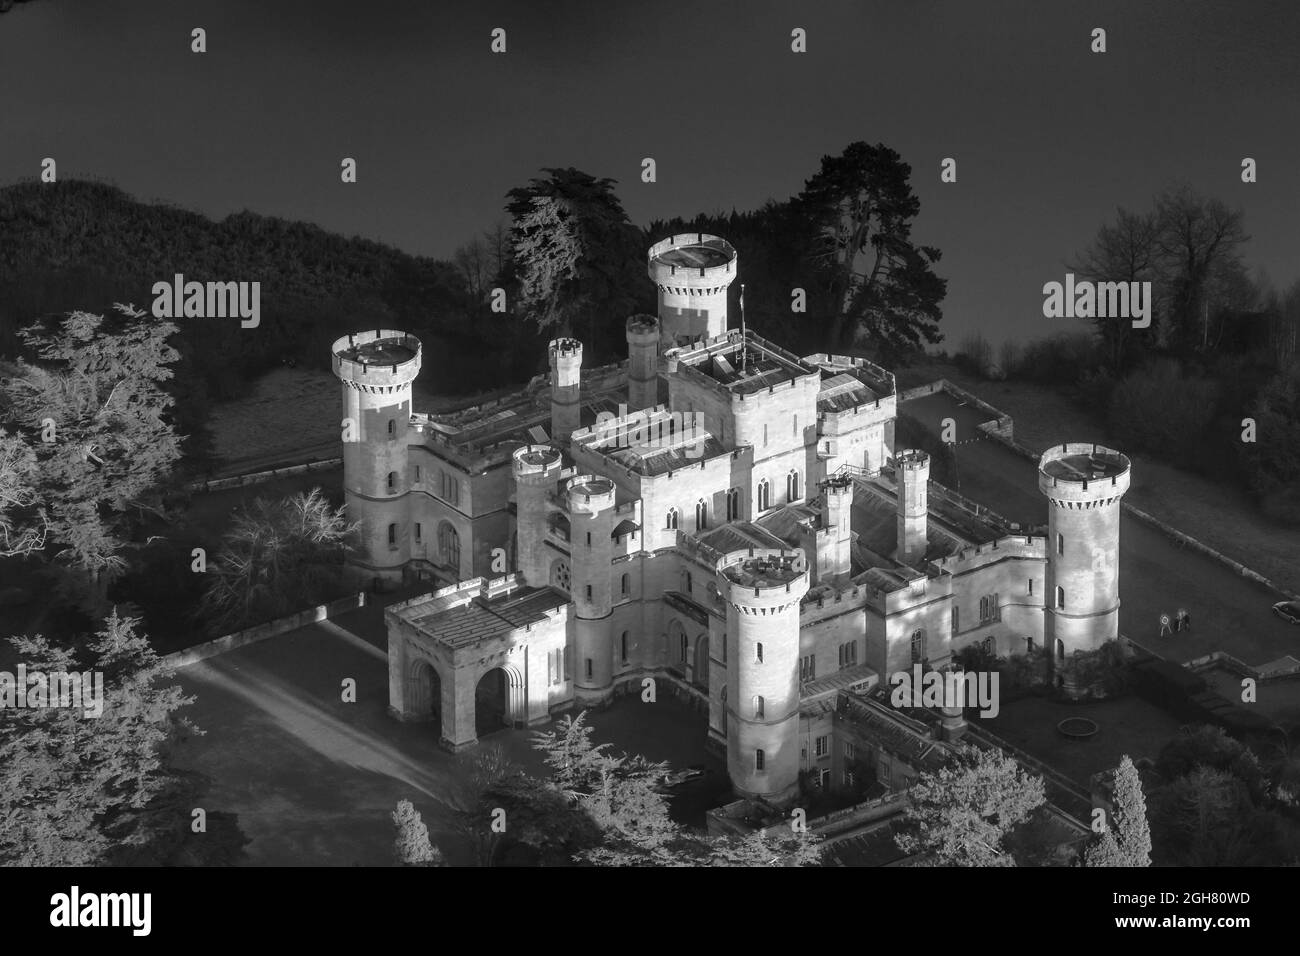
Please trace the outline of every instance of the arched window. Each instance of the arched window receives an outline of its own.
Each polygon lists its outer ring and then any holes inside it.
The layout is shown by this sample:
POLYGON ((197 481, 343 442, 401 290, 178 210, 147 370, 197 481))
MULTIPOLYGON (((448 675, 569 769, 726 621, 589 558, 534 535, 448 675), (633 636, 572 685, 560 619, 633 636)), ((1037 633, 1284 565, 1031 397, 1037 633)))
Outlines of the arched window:
POLYGON ((621 593, 625 596, 629 594, 630 588, 630 579, 628 574, 624 573, 621 577, 621 593))
POLYGON ((996 637, 993 635, 988 635, 983 642, 984 651, 991 656, 996 656, 997 650, 996 637))
POLYGON ((387 531, 387 536, 388 544, 390 548, 396 547, 397 527, 395 523, 389 523, 387 531))
POLYGON ((389 419, 387 423, 387 432, 390 437, 395 436, 396 432, 396 424, 395 419, 389 419))
POLYGON ((666 520, 666 530, 677 530, 678 526, 678 511, 674 508, 670 508, 667 513, 666 520))
POLYGON ((396 490, 397 480, 397 472, 389 472, 387 476, 387 489, 390 494, 396 490))
POLYGON ((740 490, 736 488, 728 490, 727 497, 727 521, 739 520, 741 516, 740 507, 740 490))
POLYGON ((1062 534, 1058 533, 1057 538, 1057 547, 1058 555, 1064 555, 1064 540, 1062 534))
POLYGON ((753 699, 754 718, 759 719, 764 718, 765 714, 765 700, 763 696, 755 695, 753 699))
POLYGON ((756 663, 763 663, 763 644, 760 642, 756 642, 755 647, 755 659, 756 663))
POLYGON ((787 477, 787 501, 794 502, 800 500, 800 477, 797 470, 791 470, 787 477))
POLYGON ((620 640, 620 648, 621 660, 624 664, 628 662, 628 654, 629 632, 625 630, 621 633, 620 640))
POLYGON ((1056 644, 1057 657, 1058 661, 1064 661, 1065 657, 1065 647, 1062 639, 1057 639, 1056 644))
POLYGON ((1056 607, 1059 609, 1065 609, 1065 595, 1064 588, 1059 585, 1056 589, 1056 607))
POLYGON ((695 508, 696 518, 696 527, 697 531, 706 529, 708 525, 708 506, 704 499, 700 499, 697 503, 695 508))
POLYGON ((684 572, 684 579, 685 589, 688 594, 693 594, 693 576, 689 570, 684 572))
POLYGON ((913 663, 923 663, 926 659, 926 632, 924 628, 920 628, 913 632, 911 639, 911 658, 913 663))
POLYGON ((441 561, 444 565, 458 570, 460 566, 461 551, 458 532, 450 523, 444 522, 439 526, 438 539, 438 547, 441 561))
POLYGON ((688 638, 684 632, 680 634, 679 641, 679 659, 681 663, 685 664, 688 658, 688 638))
POLYGON ((758 483, 757 490, 757 510, 761 512, 770 509, 770 485, 767 479, 763 479, 758 483))

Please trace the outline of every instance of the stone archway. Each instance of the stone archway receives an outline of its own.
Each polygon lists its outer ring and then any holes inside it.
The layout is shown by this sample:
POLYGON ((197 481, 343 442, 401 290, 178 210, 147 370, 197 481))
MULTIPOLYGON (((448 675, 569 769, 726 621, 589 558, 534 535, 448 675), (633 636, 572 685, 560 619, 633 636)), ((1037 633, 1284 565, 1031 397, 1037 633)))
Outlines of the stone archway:
POLYGON ((523 676, 517 668, 508 664, 493 667, 484 672, 476 683, 474 695, 475 737, 481 737, 502 729, 525 726, 527 720, 526 707, 526 692, 523 676))
POLYGON ((415 658, 409 665, 406 676, 406 713, 411 720, 428 721, 440 726, 442 713, 441 705, 442 685, 441 679, 436 669, 426 660, 415 658))

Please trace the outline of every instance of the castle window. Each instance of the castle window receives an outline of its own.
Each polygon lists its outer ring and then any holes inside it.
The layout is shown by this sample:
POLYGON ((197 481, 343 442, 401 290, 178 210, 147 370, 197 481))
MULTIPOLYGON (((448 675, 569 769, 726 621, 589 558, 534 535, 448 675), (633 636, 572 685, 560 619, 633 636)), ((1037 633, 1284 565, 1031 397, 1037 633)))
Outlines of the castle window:
POLYGON ((630 584, 629 574, 624 573, 621 577, 621 593, 625 596, 629 594, 630 584))
POLYGON ((1064 588, 1059 585, 1056 589, 1056 609, 1065 609, 1065 595, 1064 588))
POLYGON ((567 593, 571 592, 571 575, 569 565, 561 560, 557 560, 551 565, 550 584, 567 593))
POLYGON ((586 585, 586 598, 589 603, 592 599, 593 593, 592 585, 586 585))
POLYGON ((622 662, 626 664, 628 661, 628 646, 629 632, 625 630, 621 633, 620 640, 620 650, 622 662))
POLYGON ((878 765, 878 777, 881 782, 888 784, 890 780, 890 764, 887 758, 881 760, 878 765))
POLYGON ((397 481, 397 472, 389 472, 387 476, 387 489, 389 493, 393 493, 396 489, 397 481))
POLYGON ((765 715, 765 701, 764 697, 756 695, 753 699, 753 707, 755 719, 762 719, 765 715))
POLYGON ((422 480, 422 473, 421 466, 417 464, 414 467, 414 482, 419 484, 422 480))
POLYGON ((414 539, 417 544, 422 543, 422 527, 420 523, 414 523, 414 539))
POLYGON ((684 664, 688 658, 688 639, 684 631, 679 638, 679 661, 684 664))
POLYGON ((397 527, 395 523, 391 523, 388 525, 387 534, 388 546, 391 548, 396 548, 397 540, 397 527))
POLYGON ((857 665, 857 646, 856 641, 851 641, 844 644, 839 645, 839 668, 843 669, 857 665))
POLYGON ((693 578, 690 571, 684 571, 684 577, 685 589, 688 594, 693 594, 693 578))
POLYGON ((741 516, 740 509, 740 491, 737 487, 728 491, 726 500, 727 508, 727 520, 730 521, 738 520, 741 516))
POLYGON ((1028 593, 1031 597, 1034 592, 1034 582, 1032 576, 1028 580, 1028 593))
POLYGON ((800 681, 811 681, 816 679, 815 655, 807 655, 800 658, 800 681))
POLYGON ((955 606, 951 608, 951 630, 953 634, 959 633, 959 608, 955 606))
POLYGON ((851 741, 846 741, 844 745, 844 758, 850 761, 854 760, 856 756, 855 749, 855 744, 851 741))
POLYGON ((770 485, 767 479, 764 479, 759 482, 757 489, 758 510, 761 512, 770 509, 770 485))
POLYGON ((1000 609, 998 596, 995 594, 980 598, 980 619, 982 623, 1000 620, 1000 609))
POLYGON ((765 768, 765 754, 763 749, 755 749, 755 771, 762 772, 765 768))
POLYGON ((667 513, 666 520, 666 530, 677 530, 678 526, 678 511, 674 508, 670 508, 667 513))
POLYGON ((587 532, 587 536, 586 544, 589 549, 592 545, 592 539, 591 532, 587 532))
POLYGON ((1064 555, 1064 540, 1062 534, 1058 533, 1057 538, 1057 547, 1058 555, 1064 555))
POLYGON ((768 443, 768 425, 765 423, 763 426, 763 444, 765 447, 768 443))
POLYGON ((926 659, 926 633, 924 628, 920 628, 913 632, 911 639, 911 657, 913 663, 923 663, 926 659))
POLYGON ((798 415, 794 414, 792 417, 792 434, 797 437, 799 433, 798 419, 798 415))
POLYGON ((438 546, 441 563, 458 571, 460 566, 461 551, 458 532, 450 523, 444 522, 439 526, 438 537, 438 546))
POLYGON ((755 663, 763 663, 763 644, 760 642, 756 642, 755 647, 755 663))
POLYGON ((1061 639, 1057 639, 1056 643, 1057 657, 1058 661, 1065 661, 1065 645, 1061 639))
POLYGON ((453 505, 459 505, 459 480, 446 472, 442 472, 441 488, 442 492, 441 497, 449 503, 453 505))
POLYGON ((696 531, 707 529, 708 524, 708 504, 701 498, 696 505, 696 531))
POLYGON ((789 502, 794 502, 800 499, 800 477, 797 471, 792 470, 787 477, 787 497, 789 502))
POLYGON ((387 432, 390 437, 395 436, 396 432, 396 424, 394 419, 389 419, 387 423, 387 432))
POLYGON ((590 680, 593 676, 593 660, 589 657, 585 659, 585 677, 590 680))
POLYGON ((814 752, 816 758, 821 758, 829 755, 830 750, 829 745, 829 735, 822 735, 815 738, 815 748, 814 752))

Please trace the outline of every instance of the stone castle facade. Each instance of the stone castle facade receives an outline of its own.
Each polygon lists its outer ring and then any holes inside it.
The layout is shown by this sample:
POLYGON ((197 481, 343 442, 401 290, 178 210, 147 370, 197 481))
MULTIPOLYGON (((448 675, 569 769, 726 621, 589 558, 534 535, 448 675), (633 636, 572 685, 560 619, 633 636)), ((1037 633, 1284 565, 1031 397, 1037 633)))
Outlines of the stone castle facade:
POLYGON ((421 342, 404 332, 381 330, 348 335, 333 346, 334 371, 343 382, 346 508, 364 529, 354 574, 381 589, 428 580, 431 591, 388 608, 391 711, 404 719, 438 719, 444 746, 472 746, 488 713, 516 726, 543 722, 557 709, 598 704, 664 681, 708 711, 708 737, 724 754, 736 794, 782 804, 797 795, 801 774, 815 786, 835 785, 847 761, 833 731, 834 702, 842 693, 866 694, 917 663, 941 670, 960 649, 977 644, 998 655, 1043 654, 1055 670, 1075 650, 1093 650, 1117 636, 1119 502, 1130 482, 1127 457, 1091 444, 1062 444, 1041 456, 1038 485, 1049 503, 1047 527, 1028 534, 930 481, 927 454, 893 447, 897 396, 893 374, 861 358, 817 354, 800 357, 730 323, 727 298, 739 266, 736 250, 722 238, 693 233, 669 237, 648 250, 648 273, 658 290, 658 314, 627 319, 628 361, 613 367, 583 369, 581 342, 561 338, 550 344, 550 371, 510 397, 444 414, 418 414, 412 407, 412 384, 421 369, 421 342))

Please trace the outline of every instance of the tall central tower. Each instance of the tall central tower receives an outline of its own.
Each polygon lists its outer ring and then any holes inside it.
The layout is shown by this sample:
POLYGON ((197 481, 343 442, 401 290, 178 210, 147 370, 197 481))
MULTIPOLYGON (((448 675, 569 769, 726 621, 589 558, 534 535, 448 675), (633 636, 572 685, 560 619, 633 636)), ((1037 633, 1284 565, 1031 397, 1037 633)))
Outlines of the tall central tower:
POLYGON ((1119 537, 1122 497, 1130 485, 1130 460, 1117 451, 1090 443, 1069 443, 1050 448, 1039 458, 1039 487, 1050 503, 1048 527, 1044 637, 1054 676, 1067 692, 1071 691, 1064 671, 1073 651, 1091 651, 1118 637, 1119 587, 1119 537))
POLYGON ((376 580, 384 587, 400 585, 406 563, 410 560, 408 441, 411 410, 412 384, 421 369, 421 344, 417 338, 401 331, 377 330, 348 335, 335 341, 332 348, 332 369, 343 384, 343 450, 345 505, 349 519, 361 522, 361 538, 357 555, 351 563, 355 578, 367 583, 376 580))
POLYGON ((728 288, 737 275, 738 256, 734 247, 723 238, 701 233, 685 233, 672 236, 652 246, 648 253, 648 274, 658 290, 658 312, 661 339, 664 349, 703 338, 713 338, 728 331, 728 288))

